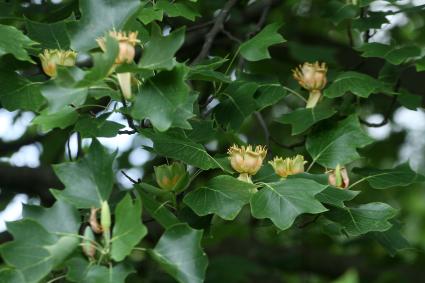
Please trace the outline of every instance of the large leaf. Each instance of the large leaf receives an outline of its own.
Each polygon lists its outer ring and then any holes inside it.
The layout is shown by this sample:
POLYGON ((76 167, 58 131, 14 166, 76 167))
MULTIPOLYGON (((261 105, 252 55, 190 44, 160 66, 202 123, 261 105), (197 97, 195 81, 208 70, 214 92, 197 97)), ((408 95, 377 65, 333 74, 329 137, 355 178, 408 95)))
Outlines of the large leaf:
POLYGON ((345 207, 344 201, 349 201, 356 197, 360 192, 359 191, 345 190, 328 186, 326 189, 319 193, 316 197, 321 203, 330 205, 338 207, 345 207))
POLYGON ((112 190, 114 179, 114 175, 112 169, 112 163, 117 153, 109 154, 107 150, 94 138, 88 154, 83 159, 76 162, 70 162, 54 165, 54 171, 65 186, 65 190, 60 191, 56 190, 52 191, 56 197, 64 200, 79 208, 83 208, 100 207, 102 201, 107 200, 112 190))
POLYGON ((307 150, 313 158, 313 162, 317 162, 323 166, 330 168, 334 168, 339 164, 344 165, 359 158, 359 155, 356 149, 370 144, 373 140, 364 133, 356 116, 353 115, 338 123, 336 126, 329 129, 320 129, 308 136, 306 144, 307 150))
POLYGON ((350 71, 348 72, 340 73, 328 88, 325 89, 324 94, 326 96, 332 98, 343 96, 345 93, 350 92, 358 96, 366 98, 373 93, 378 92, 384 88, 383 83, 376 79, 368 75, 356 72, 350 71))
POLYGON ((4 108, 10 111, 18 110, 25 110, 38 111, 45 102, 45 100, 41 94, 40 89, 40 83, 36 82, 32 82, 12 71, 7 71, 5 70, 0 72, 0 84, 2 88, 0 94, 0 100, 4 108))
POLYGON ((152 29, 150 41, 145 44, 144 48, 143 55, 139 63, 140 67, 153 70, 158 69, 164 69, 171 70, 175 66, 176 62, 174 58, 175 54, 183 44, 185 35, 185 29, 181 28, 171 33, 167 36, 162 36, 162 32, 157 24, 152 25, 152 29))
POLYGON ((230 176, 222 175, 209 180, 206 184, 186 195, 184 202, 197 214, 201 216, 213 213, 226 220, 233 220, 240 211, 242 207, 248 203, 251 197, 256 191, 256 186, 236 179, 230 176))
POLYGON ((388 230, 381 232, 371 232, 367 235, 369 235, 383 246, 390 255, 394 256, 397 252, 411 248, 412 248, 410 244, 404 237, 401 233, 397 224, 393 224, 393 226, 388 230))
POLYGON ((392 169, 385 169, 363 168, 354 168, 353 172, 362 176, 369 184, 372 188, 379 189, 385 189, 393 187, 405 187, 417 182, 425 182, 425 177, 413 171, 410 167, 408 163, 404 163, 392 169))
POLYGON ((362 57, 375 57, 382 58, 392 64, 397 65, 404 63, 409 60, 413 58, 417 57, 421 55, 421 49, 416 46, 393 46, 375 42, 366 44, 356 49, 362 52, 362 57))
POLYGON ((191 6, 186 3, 176 3, 170 2, 167 0, 159 0, 156 4, 157 9, 161 9, 170 17, 183 17, 189 20, 193 21, 198 17, 201 15, 191 6))
POLYGON ((326 119, 330 117, 337 112, 328 105, 324 105, 320 104, 313 108, 301 108, 293 111, 287 114, 284 114, 279 118, 275 121, 285 124, 291 124, 292 128, 292 135, 296 135, 301 133, 305 131, 311 127, 311 126, 320 121, 326 119))
POLYGON ((139 189, 142 200, 143 200, 144 208, 149 214, 153 218, 162 226, 165 228, 168 228, 177 224, 181 222, 177 218, 164 204, 157 201, 140 186, 142 185, 135 185, 139 189))
POLYGON ((68 32, 66 28, 66 24, 64 21, 53 23, 43 23, 27 20, 26 25, 28 32, 29 37, 33 40, 39 43, 43 49, 58 49, 65 50, 69 49, 70 43, 68 32))
POLYGON ((201 250, 201 241, 203 233, 202 231, 193 229, 186 224, 177 224, 167 229, 160 239, 152 252, 156 260, 164 269, 168 273, 180 283, 197 283, 204 282, 205 272, 207 267, 208 261, 206 254, 201 250))
POLYGON ((339 223, 344 229, 348 235, 357 236, 373 231, 377 231, 381 232, 390 229, 392 225, 388 220, 392 218, 397 214, 397 210, 388 205, 389 204, 375 202, 362 205, 357 207, 335 208, 326 213, 326 217, 335 222, 339 223))
POLYGON ((142 204, 140 198, 137 198, 133 201, 128 193, 118 204, 115 210, 115 222, 112 234, 111 245, 112 243, 111 252, 111 258, 118 262, 123 260, 128 255, 132 252, 133 247, 138 244, 143 237, 147 234, 147 229, 142 223, 141 219, 142 209, 142 204))
POLYGON ((27 53, 27 49, 33 47, 36 43, 26 36, 19 30, 12 26, 0 25, 0 57, 6 54, 12 54, 16 59, 24 61, 28 61, 32 62, 32 60, 27 53))
POLYGON ((74 257, 67 262, 68 272, 66 278, 72 282, 81 283, 81 282, 88 283, 124 283, 127 277, 132 273, 134 273, 134 269, 129 265, 121 263, 113 266, 111 265, 107 267, 101 265, 97 265, 90 263, 85 259, 81 257, 74 257))
POLYGON ((145 135, 153 141, 153 145, 154 149, 158 154, 179 160, 199 168, 205 170, 216 168, 224 168, 209 154, 207 152, 203 146, 187 138, 180 136, 180 135, 160 133, 151 133, 145 132, 145 135))
POLYGON ((90 116, 86 116, 79 119, 75 126, 75 130, 79 132, 83 138, 110 137, 115 137, 118 133, 119 130, 125 127, 124 125, 111 121, 106 120, 110 113, 95 118, 90 116))
POLYGON ((139 119, 148 118, 156 129, 160 131, 167 131, 171 126, 189 129, 192 127, 186 120, 194 116, 193 111, 193 103, 197 96, 189 95, 189 88, 185 82, 186 69, 182 66, 180 66, 171 71, 164 71, 152 78, 148 79, 140 90, 136 98, 134 105, 131 110, 131 114, 134 118, 139 119))
POLYGON ((41 86, 41 92, 43 96, 46 100, 48 105, 47 112, 49 114, 57 113, 67 109, 71 110, 81 105, 86 101, 87 95, 87 88, 67 88, 59 86, 53 81, 41 86))
POLYGON ((280 25, 275 23, 266 26, 256 35, 252 38, 240 45, 240 53, 246 60, 251 61, 257 61, 265 59, 271 58, 268 49, 271 46, 276 44, 285 42, 285 40, 278 32, 280 25))
POLYGON ((36 283, 49 274, 52 269, 63 261, 78 245, 79 241, 77 237, 69 236, 59 237, 48 232, 43 227, 33 220, 26 219, 16 222, 8 223, 7 227, 9 232, 14 236, 14 241, 2 245, 0 250, 2 257, 7 264, 13 266, 21 272, 25 278, 27 283, 36 283))
POLYGON ((274 183, 265 183, 262 189, 257 192, 251 199, 251 210, 253 216, 260 219, 267 218, 271 220, 279 229, 284 230, 292 226, 297 216, 306 213, 317 214, 328 210, 314 197, 319 193, 323 191, 327 186, 318 183, 312 180, 304 179, 290 179, 274 183))
POLYGON ((71 41, 71 46, 74 50, 81 51, 87 51, 97 46, 95 39, 104 35, 107 31, 115 29, 118 30, 122 29, 126 23, 133 15, 137 13, 142 4, 140 0, 123 0, 119 1, 101 0, 92 0, 90 1, 81 1, 80 6, 82 16, 80 20, 69 24, 69 30, 71 41))

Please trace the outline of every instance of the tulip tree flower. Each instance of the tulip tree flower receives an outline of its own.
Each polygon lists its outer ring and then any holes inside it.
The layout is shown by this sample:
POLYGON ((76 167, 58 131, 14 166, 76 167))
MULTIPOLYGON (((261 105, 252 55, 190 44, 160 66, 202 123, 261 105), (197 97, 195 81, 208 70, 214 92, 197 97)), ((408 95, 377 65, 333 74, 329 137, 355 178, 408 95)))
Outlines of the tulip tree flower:
POLYGON ((293 69, 293 75, 300 85, 309 92, 309 97, 305 108, 314 108, 317 104, 321 97, 321 91, 325 86, 327 82, 326 74, 328 70, 325 63, 314 62, 316 63, 305 63, 297 68, 293 69))
POLYGON ((338 164, 335 169, 328 172, 328 181, 330 185, 336 187, 336 188, 345 189, 349 186, 349 179, 348 174, 346 168, 342 167, 338 164))
POLYGON ((74 66, 76 61, 77 53, 73 51, 69 50, 67 51, 55 49, 45 49, 43 53, 38 55, 41 61, 42 68, 45 73, 46 74, 51 77, 55 77, 57 74, 57 65, 64 66, 74 66))
MULTIPOLYGON (((116 65, 133 62, 135 55, 135 45, 141 42, 137 38, 139 32, 131 32, 127 33, 122 31, 116 31, 114 30, 109 32, 109 36, 113 38, 118 41, 119 45, 119 52, 115 61, 116 65)), ((118 73, 117 76, 120 87, 123 94, 124 98, 128 100, 132 98, 131 83, 131 73, 126 72, 124 73, 118 73)), ((106 43, 106 37, 101 37, 96 40, 99 46, 103 52, 107 52, 106 43)))
POLYGON ((296 155, 295 157, 291 158, 287 158, 283 159, 282 157, 276 157, 272 160, 274 161, 269 161, 276 173, 278 175, 283 178, 286 178, 287 176, 302 173, 304 172, 304 165, 307 163, 302 155, 296 155))
POLYGON ((156 177, 156 181, 160 188, 169 191, 178 191, 182 189, 186 184, 188 179, 188 175, 185 166, 179 162, 175 162, 170 165, 165 164, 160 166, 154 167, 155 177, 156 177))
POLYGON ((264 159, 267 153, 267 149, 262 146, 256 146, 254 150, 251 145, 238 147, 239 146, 233 145, 228 151, 230 163, 233 169, 239 173, 240 173, 238 179, 247 182, 252 183, 251 177, 257 173, 261 167, 264 159))

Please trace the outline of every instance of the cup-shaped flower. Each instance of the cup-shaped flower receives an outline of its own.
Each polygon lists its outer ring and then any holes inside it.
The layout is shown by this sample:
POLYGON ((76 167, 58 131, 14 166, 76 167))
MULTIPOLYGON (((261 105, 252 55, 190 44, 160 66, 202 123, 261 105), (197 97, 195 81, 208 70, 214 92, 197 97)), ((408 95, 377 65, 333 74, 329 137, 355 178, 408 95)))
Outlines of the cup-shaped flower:
POLYGON ((160 188, 169 191, 179 191, 185 187, 188 180, 188 174, 185 165, 179 162, 174 162, 170 165, 165 164, 160 166, 154 167, 155 177, 156 177, 156 181, 160 188))
POLYGON ((276 174, 283 178, 286 178, 287 176, 302 173, 304 172, 304 165, 307 163, 302 155, 296 155, 295 157, 289 158, 289 157, 284 159, 281 157, 276 157, 272 160, 274 161, 269 161, 275 171, 276 174))
POLYGON ((330 170, 328 173, 328 183, 332 186, 337 187, 335 188, 346 189, 349 185, 349 179, 348 174, 346 168, 342 167, 338 164, 334 170, 330 170))
POLYGON ((57 65, 64 66, 74 66, 76 61, 77 53, 73 51, 69 50, 68 51, 53 49, 45 49, 43 53, 39 54, 39 58, 40 58, 43 71, 50 77, 55 77, 57 74, 57 65))
POLYGON ((245 146, 240 146, 233 145, 228 151, 230 163, 233 169, 239 173, 240 173, 240 179, 245 181, 249 179, 250 181, 250 176, 254 175, 258 172, 262 165, 264 159, 267 153, 267 149, 263 146, 256 146, 254 149, 251 145, 245 146))
MULTIPOLYGON (((109 32, 109 36, 115 39, 119 42, 119 52, 115 62, 117 64, 130 63, 134 60, 135 54, 135 45, 140 42, 137 38, 139 32, 131 32, 117 31, 113 30, 109 32)), ((106 52, 106 37, 101 37, 96 40, 98 44, 102 51, 106 52)))
POLYGON ((327 82, 326 74, 327 72, 327 68, 325 63, 321 63, 317 62, 313 63, 307 63, 307 62, 293 70, 293 75, 294 77, 302 87, 309 91, 318 91, 322 90, 325 86, 327 82))

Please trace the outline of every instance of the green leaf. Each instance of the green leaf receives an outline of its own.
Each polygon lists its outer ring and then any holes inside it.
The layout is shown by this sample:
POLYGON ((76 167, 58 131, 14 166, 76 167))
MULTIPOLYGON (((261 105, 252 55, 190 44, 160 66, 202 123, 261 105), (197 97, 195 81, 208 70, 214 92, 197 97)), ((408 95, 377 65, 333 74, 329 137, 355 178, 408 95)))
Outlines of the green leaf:
POLYGON ((64 129, 73 124, 78 120, 78 113, 70 107, 56 113, 50 114, 46 111, 43 111, 40 115, 35 117, 32 122, 35 125, 41 126, 42 132, 46 132, 52 129, 57 128, 64 129))
POLYGON ((41 48, 46 49, 53 49, 68 50, 70 46, 70 41, 66 25, 64 21, 52 23, 44 23, 32 21, 27 19, 26 21, 26 25, 28 32, 28 36, 33 40, 39 43, 41 48))
POLYGON ((140 185, 136 185, 139 191, 144 204, 144 208, 149 214, 153 218, 162 226, 167 229, 179 223, 181 223, 172 212, 169 211, 165 205, 157 201, 143 189, 140 185))
POLYGON ((319 193, 316 197, 321 203, 330 205, 338 207, 346 207, 344 203, 345 201, 349 201, 355 198, 360 192, 358 191, 346 190, 332 187, 328 186, 326 189, 319 193))
POLYGON ((389 23, 386 12, 372 11, 368 11, 368 17, 364 18, 365 17, 361 17, 353 21, 352 26, 353 28, 358 30, 361 31, 366 31, 369 29, 379 29, 385 24, 389 23))
POLYGON ((416 71, 419 72, 425 71, 425 56, 420 59, 416 61, 416 71))
POLYGON ((12 71, 1 70, 0 73, 0 84, 2 87, 0 94, 0 100, 4 108, 10 111, 18 110, 22 110, 37 111, 42 107, 45 102, 45 100, 41 94, 40 89, 40 82, 32 82, 25 78, 12 71))
POLYGON ((303 108, 297 109, 287 114, 283 114, 281 117, 276 119, 276 121, 285 124, 291 124, 292 128, 292 135, 296 135, 301 133, 305 131, 315 124, 320 121, 328 118, 334 115, 336 111, 326 104, 320 104, 313 108, 303 108))
MULTIPOLYGON (((13 235, 14 240, 1 246, 0 252, 4 261, 9 265, 14 267, 21 272, 24 277, 26 283, 36 283, 49 274, 53 268, 62 263, 78 246, 79 241, 77 237, 71 236, 65 236, 61 237, 48 232, 39 224, 33 220, 25 219, 20 221, 8 223, 7 225, 8 231, 13 235)), ((55 218, 55 215, 49 212, 49 216, 50 220, 61 221, 55 218)), ((73 232, 78 234, 78 231, 73 232)))
POLYGON ((164 71, 146 81, 135 98, 135 102, 131 110, 131 115, 136 119, 141 119, 148 118, 156 129, 162 132, 167 130, 171 127, 178 127, 188 129, 192 128, 186 120, 194 116, 193 111, 193 103, 197 96, 189 95, 189 88, 185 82, 186 69, 181 65, 170 71, 164 71))
POLYGON ((170 2, 167 0, 160 0, 156 3, 156 7, 163 10, 169 17, 183 17, 189 20, 194 21, 197 17, 201 16, 192 6, 182 3, 176 3, 170 2))
POLYGON ((204 170, 207 170, 215 168, 220 168, 224 170, 220 164, 209 154, 208 154, 203 146, 187 138, 174 134, 156 133, 152 133, 144 132, 146 136, 153 141, 153 145, 155 152, 161 155, 176 159, 204 170))
POLYGON ((155 20, 162 21, 163 17, 163 10, 159 9, 155 7, 146 7, 142 8, 138 15, 138 19, 145 25, 147 25, 155 20))
POLYGON ((183 201, 198 215, 203 216, 214 213, 215 214, 226 220, 233 220, 239 213, 243 206, 249 203, 250 198, 256 191, 256 186, 236 179, 230 176, 222 175, 209 180, 205 185, 187 194, 183 201))
POLYGON ((191 228, 186 224, 177 224, 167 229, 155 247, 152 251, 155 260, 161 265, 164 270, 179 282, 184 283, 199 283, 204 282, 205 273, 208 263, 207 255, 201 250, 201 241, 203 233, 201 230, 196 230, 191 228))
POLYGON ((86 101, 87 95, 87 88, 67 88, 58 86, 53 80, 42 86, 40 90, 43 96, 46 100, 48 105, 47 112, 49 114, 57 113, 63 110, 74 110, 74 107, 82 105, 86 101))
POLYGON ((394 65, 399 65, 409 60, 421 55, 421 50, 416 46, 393 46, 375 42, 366 44, 356 49, 361 52, 363 57, 375 57, 382 58, 394 65))
POLYGON ((367 181, 372 188, 377 189, 385 189, 395 187, 406 187, 414 183, 421 182, 425 182, 425 177, 413 171, 410 167, 408 163, 404 163, 392 169, 385 169, 363 168, 357 168, 353 169, 353 172, 362 176, 362 179, 367 181))
POLYGON ((74 257, 67 262, 68 272, 66 278, 72 282, 81 283, 79 282, 90 283, 124 283, 126 279, 130 274, 135 272, 133 268, 129 265, 120 263, 113 266, 111 265, 108 267, 99 265, 95 265, 89 262, 85 259, 81 257, 74 257))
POLYGON ((26 61, 33 62, 33 61, 29 56, 26 49, 34 48, 32 47, 38 43, 33 41, 22 33, 22 32, 14 27, 0 24, 0 57, 6 54, 11 54, 17 59, 22 61, 26 61))
POLYGON ((139 0, 123 0, 119 1, 99 0, 93 0, 91 1, 84 1, 79 5, 80 7, 82 16, 80 20, 69 24, 69 32, 71 40, 71 48, 78 51, 87 51, 97 46, 95 39, 102 36, 107 32, 114 29, 121 30, 131 17, 137 13, 142 4, 139 0))
POLYGON ((267 107, 275 104, 281 100, 281 99, 287 95, 287 91, 278 83, 267 83, 265 84, 261 84, 257 90, 257 93, 254 97, 258 106, 257 110, 261 110, 267 107))
POLYGON ((159 26, 155 24, 152 25, 151 37, 150 41, 145 44, 144 47, 143 55, 139 63, 139 65, 141 68, 153 70, 162 69, 171 70, 175 66, 176 62, 174 55, 184 43, 185 33, 185 28, 180 28, 166 36, 162 36, 161 30, 159 26))
POLYGON ((356 271, 351 269, 350 269, 346 272, 340 277, 336 280, 332 281, 332 283, 359 283, 359 277, 356 271))
POLYGON ((357 116, 353 115, 337 123, 334 127, 327 129, 319 129, 312 134, 308 136, 306 144, 306 149, 312 157, 314 162, 316 162, 325 167, 330 168, 335 168, 338 164, 345 165, 359 158, 360 157, 356 149, 363 147, 369 144, 373 141, 362 129, 358 120, 357 116))
POLYGON ((322 185, 314 181, 306 179, 289 179, 274 183, 264 183, 264 187, 255 194, 253 196, 250 201, 252 214, 255 217, 260 219, 269 218, 279 229, 284 230, 290 228, 297 217, 304 213, 308 213, 315 214, 323 212, 328 210, 319 202, 315 198, 315 196, 326 188, 326 185, 322 185))
POLYGON ((137 198, 133 201, 128 193, 118 204, 115 210, 115 222, 112 234, 111 245, 112 243, 111 252, 111 258, 117 262, 121 261, 132 252, 133 247, 138 244, 143 237, 147 234, 147 228, 143 225, 141 220, 142 210, 142 204, 140 198, 137 198))
POLYGON ((391 228, 392 224, 388 220, 392 218, 397 214, 397 210, 384 203, 375 202, 373 203, 364 204, 357 207, 334 208, 325 214, 327 218, 342 225, 347 234, 351 236, 357 236, 374 231, 385 231, 391 228))
POLYGON ((271 58, 269 53, 268 48, 273 45, 285 42, 286 41, 278 32, 280 25, 276 23, 268 25, 261 31, 256 35, 252 38, 245 42, 241 44, 240 49, 240 53, 246 60, 251 61, 257 61, 265 59, 271 58))
POLYGON ((0 277, 4 282, 11 283, 26 283, 26 281, 24 275, 19 271, 14 268, 9 267, 5 266, 7 267, 2 267, 0 270, 0 277))
POLYGON ((68 162, 52 166, 55 172, 61 181, 65 186, 65 190, 60 191, 56 190, 52 191, 57 199, 62 199, 78 208, 83 208, 100 207, 102 201, 107 200, 111 192, 114 181, 114 175, 112 169, 112 163, 117 153, 109 154, 107 151, 96 139, 94 139, 87 155, 82 159, 76 162, 68 162))
POLYGON ((422 107, 422 97, 419 95, 410 94, 410 93, 403 91, 401 91, 399 95, 397 97, 397 102, 401 104, 403 106, 411 110, 412 110, 416 111, 417 109, 422 107))
POLYGON ((369 235, 383 246, 390 255, 394 256, 400 251, 412 248, 410 244, 404 237, 400 232, 397 225, 393 224, 393 225, 390 229, 383 232, 370 232, 369 235))
POLYGON ((90 116, 81 117, 76 124, 74 129, 80 133, 83 138, 109 137, 115 137, 118 133, 119 130, 125 127, 124 125, 111 121, 106 120, 110 113, 105 114, 95 118, 90 116))
POLYGON ((384 88, 384 84, 378 80, 372 77, 365 74, 350 71, 348 72, 344 72, 339 74, 329 87, 324 90, 324 96, 332 98, 343 96, 345 93, 350 92, 358 96, 366 98, 373 93, 379 92, 384 88))

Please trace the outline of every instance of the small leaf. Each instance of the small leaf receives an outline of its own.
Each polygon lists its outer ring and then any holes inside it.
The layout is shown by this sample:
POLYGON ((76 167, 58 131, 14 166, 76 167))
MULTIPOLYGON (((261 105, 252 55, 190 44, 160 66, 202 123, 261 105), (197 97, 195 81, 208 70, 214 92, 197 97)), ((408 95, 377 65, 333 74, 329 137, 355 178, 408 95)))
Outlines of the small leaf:
POLYGON ((334 168, 339 164, 347 164, 359 158, 359 155, 356 149, 370 144, 373 140, 364 133, 356 116, 352 115, 342 121, 338 122, 336 126, 328 129, 319 129, 307 137, 306 148, 307 150, 313 158, 313 162, 316 162, 327 168, 334 168))
POLYGON ((153 145, 154 149, 158 154, 179 160, 199 168, 205 170, 216 168, 220 168, 224 170, 220 164, 209 154, 207 153, 205 149, 202 145, 198 144, 187 138, 177 135, 173 134, 155 133, 149 133, 145 131, 144 134, 153 141, 153 145))
POLYGON ((353 199, 360 193, 359 191, 345 190, 332 187, 328 186, 328 187, 317 195, 316 194, 316 199, 318 199, 321 203, 330 205, 338 207, 346 207, 344 203, 345 201, 349 201, 353 199))
POLYGON ((132 252, 133 247, 138 244, 143 237, 147 234, 147 228, 141 223, 142 205, 140 198, 137 198, 133 201, 128 193, 118 204, 115 210, 115 222, 112 234, 111 245, 112 243, 111 252, 111 257, 116 261, 121 261, 132 252))
POLYGON ((155 20, 162 21, 163 17, 163 10, 159 9, 155 7, 146 7, 142 8, 138 15, 138 19, 145 25, 147 25, 155 20))
POLYGON ((106 120, 109 114, 105 114, 96 118, 89 116, 81 117, 76 124, 74 129, 80 133, 83 138, 109 137, 115 137, 118 133, 119 130, 125 127, 124 125, 111 121, 106 120))
POLYGON ((152 251, 155 260, 162 266, 164 270, 179 282, 184 283, 199 283, 204 282, 205 273, 208 264, 208 260, 206 255, 201 248, 202 231, 193 229, 186 224, 177 224, 167 229, 155 247, 152 251))
POLYGON ((387 204, 375 202, 357 206, 359 207, 334 208, 325 214, 327 218, 342 225, 342 226, 349 236, 358 236, 369 232, 376 231, 382 232, 390 229, 392 225, 388 220, 394 218, 398 211, 387 204))
POLYGON ((176 62, 174 58, 175 54, 180 48, 183 45, 185 36, 185 29, 183 28, 178 29, 167 36, 164 37, 159 26, 153 23, 152 28, 151 37, 150 41, 145 44, 144 48, 143 55, 139 63, 139 65, 141 68, 153 70, 162 69, 171 70, 175 66, 176 62))
POLYGON ((397 46, 393 46, 375 42, 366 44, 356 49, 362 52, 362 57, 375 57, 382 58, 386 60, 390 63, 394 65, 399 65, 407 61, 416 57, 420 56, 421 52, 420 48, 416 46, 403 46, 401 47, 397 46))
POLYGON ((337 112, 328 105, 320 104, 313 108, 303 108, 297 109, 287 114, 284 114, 279 118, 275 120, 283 124, 291 124, 292 128, 292 135, 296 135, 301 133, 305 131, 311 127, 311 126, 320 121, 328 118, 334 115, 337 112))
POLYGON ((37 43, 33 41, 25 35, 19 30, 14 27, 0 24, 0 57, 6 54, 11 54, 17 59, 22 61, 26 61, 33 62, 33 61, 29 56, 26 49, 33 48, 37 43))
POLYGON ((74 109, 68 108, 56 113, 50 114, 46 111, 41 112, 40 115, 35 117, 32 122, 35 125, 41 126, 42 132, 46 132, 52 129, 57 128, 64 129, 73 124, 78 120, 78 113, 74 109))
POLYGON ((368 75, 360 73, 350 71, 348 72, 340 73, 328 88, 325 89, 324 94, 326 97, 333 98, 343 96, 345 93, 350 92, 358 96, 366 98, 373 93, 379 92, 385 87, 383 83, 368 75))
POLYGON ((156 5, 157 8, 161 9, 170 17, 183 17, 191 21, 193 21, 198 17, 200 16, 199 12, 195 10, 192 6, 182 3, 174 3, 170 2, 167 0, 159 0, 156 5))
POLYGON ((80 3, 80 6, 82 17, 77 21, 69 23, 69 32, 71 40, 71 48, 78 51, 87 51, 97 46, 95 39, 102 36, 107 32, 114 29, 118 30, 122 29, 131 17, 137 13, 142 4, 139 0, 122 0, 118 1, 100 0, 93 0, 80 3))
POLYGON ((404 163, 392 169, 385 169, 363 168, 354 168, 353 172, 362 176, 364 176, 364 178, 369 184, 372 188, 377 189, 385 189, 395 187, 405 187, 418 182, 425 182, 425 177, 412 171, 408 163, 404 163))
POLYGON ((179 223, 181 223, 171 211, 163 204, 158 202, 141 187, 139 185, 135 185, 139 190, 144 205, 144 209, 148 212, 150 216, 156 220, 161 226, 167 229, 179 223))
POLYGON ((285 42, 286 41, 278 32, 280 25, 275 23, 268 25, 261 31, 256 35, 252 38, 245 42, 241 44, 240 49, 241 54, 246 60, 251 61, 257 61, 265 59, 271 58, 268 49, 271 46, 276 44, 285 42))
POLYGON ((248 204, 251 197, 256 191, 256 186, 236 179, 230 176, 222 175, 209 180, 205 185, 187 194, 184 201, 190 208, 194 210, 197 215, 204 216, 213 213, 226 220, 233 220, 238 214, 244 205, 248 204))
POLYGON ((323 212, 328 210, 319 202, 315 198, 315 196, 326 188, 326 185, 322 185, 314 181, 306 179, 300 179, 290 179, 274 183, 265 183, 263 188, 253 195, 250 202, 251 206, 252 215, 257 218, 261 219, 266 218, 270 219, 279 229, 284 230, 290 228, 297 217, 304 213, 308 213, 315 214, 323 212))
POLYGON ((102 201, 107 200, 111 192, 114 180, 114 175, 112 169, 112 163, 117 153, 109 154, 107 151, 96 139, 94 139, 86 157, 76 162, 67 162, 53 166, 55 172, 61 181, 65 186, 65 190, 60 191, 56 190, 52 191, 56 198, 62 199, 78 208, 83 208, 100 207, 102 201))

